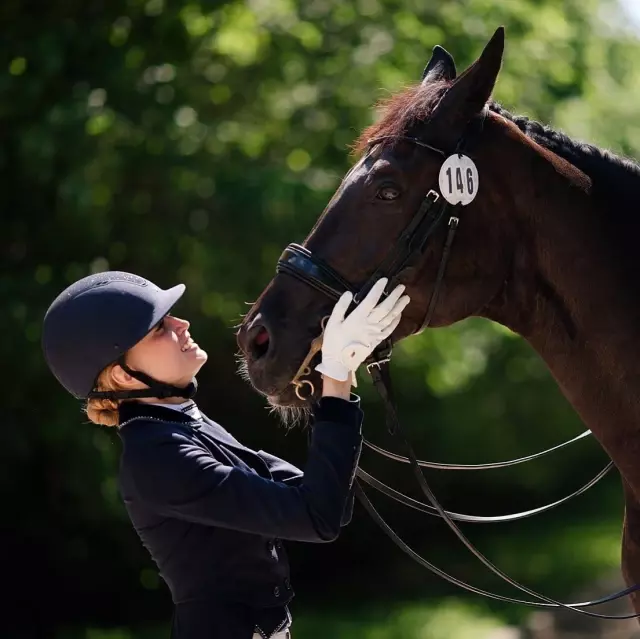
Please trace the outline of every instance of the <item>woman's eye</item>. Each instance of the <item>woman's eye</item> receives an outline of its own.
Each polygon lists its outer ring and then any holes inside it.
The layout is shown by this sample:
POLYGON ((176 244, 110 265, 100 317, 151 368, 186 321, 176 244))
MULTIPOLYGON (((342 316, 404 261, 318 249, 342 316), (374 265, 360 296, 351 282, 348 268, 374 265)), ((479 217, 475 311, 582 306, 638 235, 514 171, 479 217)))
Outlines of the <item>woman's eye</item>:
POLYGON ((378 190, 376 197, 383 200, 387 201, 391 201, 396 199, 400 196, 400 192, 397 188, 390 186, 385 186, 378 190))

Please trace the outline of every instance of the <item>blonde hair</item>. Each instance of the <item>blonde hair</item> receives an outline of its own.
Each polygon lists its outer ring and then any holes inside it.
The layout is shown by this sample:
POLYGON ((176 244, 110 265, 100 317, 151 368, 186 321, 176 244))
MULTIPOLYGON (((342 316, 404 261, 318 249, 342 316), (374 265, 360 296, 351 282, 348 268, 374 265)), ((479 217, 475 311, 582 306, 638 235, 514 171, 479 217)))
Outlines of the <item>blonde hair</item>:
MULTIPOLYGON (((84 409, 90 421, 96 424, 107 426, 117 426, 119 422, 119 416, 118 409, 122 400, 99 399, 93 398, 88 400, 84 409)), ((117 363, 109 364, 98 376, 96 386, 96 390, 101 391, 113 391, 124 390, 114 379, 112 372, 117 363)))

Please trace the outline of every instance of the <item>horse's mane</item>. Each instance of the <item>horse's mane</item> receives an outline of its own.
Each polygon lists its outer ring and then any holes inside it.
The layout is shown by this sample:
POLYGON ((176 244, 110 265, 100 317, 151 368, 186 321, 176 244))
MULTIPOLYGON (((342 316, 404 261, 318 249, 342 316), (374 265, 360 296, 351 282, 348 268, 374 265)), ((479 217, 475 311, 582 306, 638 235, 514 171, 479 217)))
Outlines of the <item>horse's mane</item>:
POLYGON ((594 188, 601 193, 605 192, 616 199, 623 199, 640 194, 640 166, 633 160, 616 155, 610 151, 585 142, 575 140, 563 133, 526 117, 513 115, 496 102, 491 102, 489 106, 490 110, 513 122, 522 132, 537 143, 568 161, 592 179, 594 188))
MULTIPOLYGON (((589 176, 592 181, 594 193, 618 200, 633 201, 640 193, 640 167, 636 162, 590 144, 574 140, 565 134, 523 116, 514 116, 497 103, 492 101, 489 105, 489 109, 514 123, 522 132, 537 143, 565 159, 589 176)), ((355 152, 361 154, 367 149, 368 141, 378 137, 403 135, 419 122, 427 122, 433 110, 450 85, 447 81, 424 85, 420 84, 412 86, 378 103, 377 107, 383 111, 379 121, 366 128, 352 147, 355 152)))

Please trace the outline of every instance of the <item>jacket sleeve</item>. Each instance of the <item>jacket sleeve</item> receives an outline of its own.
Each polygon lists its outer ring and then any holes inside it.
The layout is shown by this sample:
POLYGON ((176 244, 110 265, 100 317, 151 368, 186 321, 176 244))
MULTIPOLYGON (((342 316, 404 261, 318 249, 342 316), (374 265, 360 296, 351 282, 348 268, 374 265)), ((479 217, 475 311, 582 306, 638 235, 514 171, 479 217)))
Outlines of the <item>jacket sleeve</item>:
MULTIPOLYGON (((286 461, 262 450, 257 451, 257 453, 267 465, 275 481, 279 481, 294 486, 299 486, 304 479, 304 475, 303 471, 286 461)), ((354 499, 353 482, 352 482, 345 504, 345 506, 341 520, 341 526, 345 526, 350 523, 353 515, 354 499)))
POLYGON ((296 485, 265 478, 240 468, 226 465, 215 459, 207 449, 183 434, 172 432, 144 445, 125 448, 122 465, 134 495, 159 514, 201 524, 235 529, 240 531, 285 539, 316 542, 331 541, 338 536, 346 502, 353 482, 362 444, 361 428, 362 418, 359 401, 347 401, 332 397, 323 397, 314 405, 315 422, 310 449, 302 478, 296 485))
POLYGON ((274 480, 294 486, 300 484, 304 477, 304 472, 300 469, 286 461, 262 450, 258 450, 257 454, 267 465, 274 480))
POLYGON ((341 527, 347 526, 352 520, 354 504, 355 493, 353 487, 353 481, 347 498, 341 519, 340 523, 341 527))

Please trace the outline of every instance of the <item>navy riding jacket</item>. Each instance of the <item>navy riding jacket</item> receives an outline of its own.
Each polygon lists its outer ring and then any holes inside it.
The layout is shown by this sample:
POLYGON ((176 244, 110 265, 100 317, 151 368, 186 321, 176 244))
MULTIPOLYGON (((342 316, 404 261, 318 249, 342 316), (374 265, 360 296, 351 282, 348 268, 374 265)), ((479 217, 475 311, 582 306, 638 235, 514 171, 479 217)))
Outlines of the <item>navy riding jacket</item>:
POLYGON ((341 527, 350 521, 353 504, 352 486, 360 454, 362 413, 357 396, 350 401, 324 396, 313 406, 313 425, 305 471, 263 451, 253 451, 243 446, 221 426, 203 415, 199 421, 172 409, 136 402, 125 402, 121 404, 119 434, 123 442, 119 479, 120 491, 134 527, 168 585, 175 605, 171 636, 175 639, 250 639, 256 630, 267 638, 289 622, 288 603, 293 598, 288 563, 281 539, 323 543, 337 538, 341 527))

